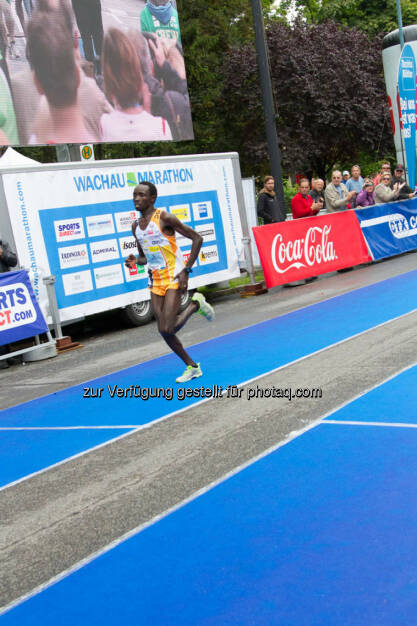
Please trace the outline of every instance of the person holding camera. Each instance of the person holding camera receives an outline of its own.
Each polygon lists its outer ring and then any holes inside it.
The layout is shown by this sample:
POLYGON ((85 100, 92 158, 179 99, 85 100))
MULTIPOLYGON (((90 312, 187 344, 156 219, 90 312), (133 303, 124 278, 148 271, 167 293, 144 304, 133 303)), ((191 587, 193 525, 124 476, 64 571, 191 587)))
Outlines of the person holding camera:
POLYGON ((324 200, 320 195, 318 198, 316 203, 310 193, 310 184, 307 178, 302 178, 299 183, 299 192, 291 199, 291 206, 292 214, 294 219, 313 216, 317 215, 324 205, 324 200))

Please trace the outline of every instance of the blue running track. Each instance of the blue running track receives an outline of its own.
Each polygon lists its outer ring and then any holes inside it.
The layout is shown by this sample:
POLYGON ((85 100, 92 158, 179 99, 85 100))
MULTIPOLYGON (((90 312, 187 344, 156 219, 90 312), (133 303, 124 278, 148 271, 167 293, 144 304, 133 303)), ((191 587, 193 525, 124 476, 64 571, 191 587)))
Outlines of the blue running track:
MULTIPOLYGON (((178 387, 174 381, 183 366, 175 355, 170 354, 91 381, 87 386, 104 389, 101 398, 83 398, 83 384, 4 410, 0 415, 0 451, 8 450, 8 462, 0 465, 0 487, 4 486, 112 439, 119 435, 196 404, 199 400, 195 398, 177 399, 176 392, 178 387), (170 402, 165 397, 145 401, 138 398, 111 398, 106 385, 128 388, 132 384, 149 389, 173 387, 174 397, 170 402), (16 428, 80 427, 92 428, 68 432, 48 432, 6 430, 16 428), (111 427, 110 430, 93 430, 103 426, 111 427)), ((247 328, 195 345, 190 351, 194 359, 202 364, 204 376, 188 384, 190 388, 235 385, 251 380, 409 312, 417 309, 417 270, 351 292, 247 328)))
MULTIPOLYGON (((352 426, 341 421, 337 424, 324 422, 252 464, 212 489, 141 532, 137 533, 68 576, 4 614, 0 620, 2 626, 64 626, 83 625, 200 626, 343 625, 386 626, 415 623, 417 602, 417 510, 416 501, 417 465, 417 429, 394 426, 352 426)), ((377 414, 392 423, 396 415, 395 399, 409 397, 410 386, 417 386, 417 367, 413 367, 345 408, 348 414, 364 420, 377 414)), ((417 424, 414 397, 410 397, 410 413, 401 415, 411 424, 417 424)))

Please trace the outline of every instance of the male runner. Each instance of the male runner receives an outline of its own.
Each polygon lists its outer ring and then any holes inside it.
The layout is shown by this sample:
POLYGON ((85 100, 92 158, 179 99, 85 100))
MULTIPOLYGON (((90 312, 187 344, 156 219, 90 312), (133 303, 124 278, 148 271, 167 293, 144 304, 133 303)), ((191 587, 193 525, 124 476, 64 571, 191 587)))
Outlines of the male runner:
POLYGON ((157 188, 151 182, 143 182, 135 187, 133 194, 133 200, 136 210, 140 212, 140 217, 132 223, 132 232, 136 240, 139 254, 136 258, 132 253, 125 262, 128 267, 148 264, 152 306, 157 320, 159 332, 171 349, 186 363, 187 367, 183 375, 177 378, 175 382, 186 382, 203 374, 199 364, 195 362, 184 349, 176 334, 181 329, 192 314, 199 311, 209 322, 215 318, 214 310, 206 301, 203 294, 196 292, 187 308, 179 314, 181 294, 187 290, 189 274, 201 248, 203 239, 196 231, 184 224, 172 214, 154 207, 157 196, 157 188), (192 247, 188 260, 185 265, 182 254, 176 240, 176 232, 192 240, 192 247))

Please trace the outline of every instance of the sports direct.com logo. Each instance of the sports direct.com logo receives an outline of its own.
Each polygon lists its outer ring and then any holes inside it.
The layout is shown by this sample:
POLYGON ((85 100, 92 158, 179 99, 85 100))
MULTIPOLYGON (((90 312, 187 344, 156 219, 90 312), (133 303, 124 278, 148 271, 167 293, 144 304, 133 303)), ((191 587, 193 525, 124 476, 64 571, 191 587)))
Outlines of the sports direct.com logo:
POLYGON ((0 330, 7 330, 32 323, 36 321, 37 315, 27 288, 23 283, 16 283, 0 289, 0 330))
POLYGON ((281 233, 278 233, 275 237, 272 244, 271 255, 273 266, 277 273, 282 274, 293 268, 311 267, 317 265, 336 260, 337 256, 333 242, 329 240, 329 236, 332 226, 326 225, 322 228, 317 226, 309 228, 305 237, 285 242, 281 233))
POLYGON ((54 221, 54 225, 56 237, 56 239, 58 242, 84 238, 84 227, 82 218, 76 218, 70 221, 66 220, 54 221))

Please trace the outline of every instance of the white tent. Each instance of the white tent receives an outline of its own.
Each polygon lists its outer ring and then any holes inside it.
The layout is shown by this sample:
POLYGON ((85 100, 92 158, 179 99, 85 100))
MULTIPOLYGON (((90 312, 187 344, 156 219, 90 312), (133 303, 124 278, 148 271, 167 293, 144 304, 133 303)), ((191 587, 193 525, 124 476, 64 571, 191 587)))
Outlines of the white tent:
POLYGON ((8 147, 4 154, 0 158, 0 168, 19 167, 25 167, 36 166, 40 164, 40 163, 23 155, 15 150, 11 147, 8 147))

